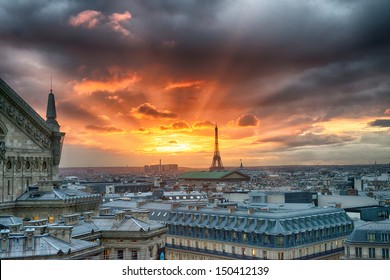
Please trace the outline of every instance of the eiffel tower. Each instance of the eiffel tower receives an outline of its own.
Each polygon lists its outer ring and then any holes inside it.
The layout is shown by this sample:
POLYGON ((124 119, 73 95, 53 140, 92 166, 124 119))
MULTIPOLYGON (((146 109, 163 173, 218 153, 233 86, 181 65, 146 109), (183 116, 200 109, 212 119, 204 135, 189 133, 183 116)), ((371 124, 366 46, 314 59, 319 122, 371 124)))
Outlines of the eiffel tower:
POLYGON ((212 164, 209 170, 212 171, 214 171, 225 170, 223 166, 219 150, 218 139, 218 128, 216 124, 215 129, 215 141, 214 154, 212 162, 212 164))

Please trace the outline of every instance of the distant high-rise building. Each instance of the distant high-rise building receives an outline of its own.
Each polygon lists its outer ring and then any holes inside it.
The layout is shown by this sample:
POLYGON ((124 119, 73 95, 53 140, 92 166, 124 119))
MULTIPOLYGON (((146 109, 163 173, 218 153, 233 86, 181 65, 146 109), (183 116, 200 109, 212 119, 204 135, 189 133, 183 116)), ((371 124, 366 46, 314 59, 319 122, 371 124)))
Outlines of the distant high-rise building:
POLYGON ((210 169, 210 171, 222 170, 226 170, 225 169, 223 166, 220 154, 218 140, 218 128, 216 124, 215 129, 215 139, 214 154, 212 162, 210 169))

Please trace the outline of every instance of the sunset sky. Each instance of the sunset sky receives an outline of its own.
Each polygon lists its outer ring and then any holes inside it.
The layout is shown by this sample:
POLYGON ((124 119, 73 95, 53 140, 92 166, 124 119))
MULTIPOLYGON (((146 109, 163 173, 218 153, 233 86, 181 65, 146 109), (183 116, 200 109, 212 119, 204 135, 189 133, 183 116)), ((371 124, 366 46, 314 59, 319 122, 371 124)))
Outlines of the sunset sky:
POLYGON ((303 1, 276 0, 218 1, 174 0, 103 1, 55 0, 13 1, 0 0, 0 76, 44 118, 52 77, 59 125, 65 136, 61 167, 96 166, 140 166, 161 163, 177 163, 181 166, 206 168, 211 165, 214 145, 214 125, 218 124, 221 156, 224 166, 239 166, 241 158, 244 165, 345 164, 390 163, 390 1, 311 0, 303 1))

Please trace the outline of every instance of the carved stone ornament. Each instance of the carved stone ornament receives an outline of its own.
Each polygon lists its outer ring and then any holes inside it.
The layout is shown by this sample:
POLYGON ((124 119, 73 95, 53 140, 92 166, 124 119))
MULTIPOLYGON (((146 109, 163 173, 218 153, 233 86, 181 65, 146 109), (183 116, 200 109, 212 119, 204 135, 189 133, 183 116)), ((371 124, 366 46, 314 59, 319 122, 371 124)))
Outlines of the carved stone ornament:
POLYGON ((12 119, 17 126, 28 135, 36 142, 42 147, 47 148, 51 147, 50 135, 47 134, 43 129, 36 126, 31 122, 30 118, 25 115, 21 110, 15 107, 9 102, 4 98, 0 98, 0 110, 4 112, 8 117, 12 119))
POLYGON ((6 149, 7 151, 5 144, 5 142, 1 141, 0 142, 0 159, 1 161, 5 159, 6 149))

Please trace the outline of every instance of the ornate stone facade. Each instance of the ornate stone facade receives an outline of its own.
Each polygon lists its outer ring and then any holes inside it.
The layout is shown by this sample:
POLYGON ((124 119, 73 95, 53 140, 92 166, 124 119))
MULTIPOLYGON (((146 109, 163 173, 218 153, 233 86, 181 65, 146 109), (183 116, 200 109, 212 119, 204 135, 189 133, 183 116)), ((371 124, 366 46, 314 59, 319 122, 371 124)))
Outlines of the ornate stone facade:
POLYGON ((58 178, 58 168, 60 160, 62 144, 65 133, 59 131, 59 125, 55 128, 49 126, 44 119, 40 116, 13 90, 0 78, 0 214, 14 214, 14 208, 17 198, 29 190, 29 187, 36 185, 41 181, 51 181, 58 178))

